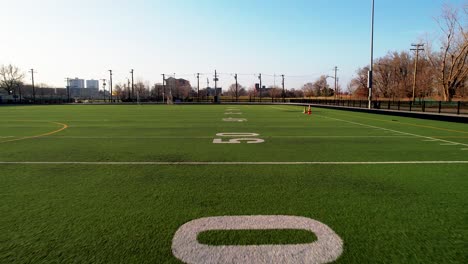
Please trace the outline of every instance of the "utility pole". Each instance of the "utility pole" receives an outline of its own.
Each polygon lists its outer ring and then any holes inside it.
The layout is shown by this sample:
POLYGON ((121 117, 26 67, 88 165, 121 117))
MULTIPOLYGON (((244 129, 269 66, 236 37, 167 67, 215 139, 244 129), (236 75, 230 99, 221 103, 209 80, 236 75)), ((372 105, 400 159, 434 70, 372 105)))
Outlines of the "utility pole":
POLYGON ((236 96, 236 102, 238 102, 238 77, 237 72, 234 76, 235 80, 236 90, 235 94, 236 96))
POLYGON ((372 96, 373 76, 373 54, 374 34, 374 2, 376 1, 372 0, 371 23, 371 38, 370 57, 370 69, 368 73, 368 86, 369 90, 368 95, 368 109, 371 109, 372 100, 372 96))
POLYGON ((162 74, 163 80, 163 84, 162 82, 163 88, 163 105, 165 102, 165 74, 162 74))
POLYGON ((134 71, 132 68, 130 72, 131 74, 131 99, 133 102, 134 98, 134 71))
POLYGON ((36 101, 35 85, 34 80, 34 69, 32 69, 30 70, 31 74, 32 82, 33 98, 33 103, 37 102, 36 101))
POLYGON ((258 77, 259 79, 259 90, 260 104, 262 101, 262 74, 260 73, 258 77))
POLYGON ((335 90, 334 94, 335 100, 337 97, 337 74, 338 68, 336 65, 334 68, 334 82, 335 80, 334 87, 334 92, 335 90))
POLYGON ((110 101, 112 104, 113 100, 113 88, 112 81, 112 77, 113 73, 112 75, 112 70, 109 70, 110 76, 110 101))
POLYGON ((199 92, 200 86, 199 77, 200 79, 200 73, 197 73, 197 101, 200 102, 200 97, 198 96, 200 96, 199 92))
POLYGON ((414 51, 416 52, 416 56, 414 74, 413 84, 412 95, 412 101, 415 102, 415 91, 417 75, 418 67, 419 53, 420 51, 424 51, 424 44, 411 44, 412 47, 415 47, 409 50, 414 51))
POLYGON ((284 74, 280 75, 282 76, 282 94, 283 102, 285 102, 285 76, 284 74))
POLYGON ((215 94, 216 98, 218 96, 217 87, 218 76, 217 75, 217 71, 215 70, 214 80, 215 84, 215 94))
POLYGON ((101 79, 103 82, 103 98, 105 103, 106 101, 106 94, 105 96, 106 89, 105 91, 106 83, 106 79, 101 79))

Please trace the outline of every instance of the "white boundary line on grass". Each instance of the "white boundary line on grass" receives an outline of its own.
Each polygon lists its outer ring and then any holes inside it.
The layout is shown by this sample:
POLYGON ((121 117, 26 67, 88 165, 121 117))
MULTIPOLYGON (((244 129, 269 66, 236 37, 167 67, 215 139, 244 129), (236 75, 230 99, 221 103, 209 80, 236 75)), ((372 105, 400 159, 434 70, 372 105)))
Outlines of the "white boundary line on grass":
POLYGON ((460 161, 369 161, 365 162, 355 161, 337 161, 333 162, 319 161, 285 162, 272 162, 268 161, 248 162, 224 162, 220 161, 206 162, 201 161, 199 162, 195 161, 177 162, 161 162, 155 161, 153 162, 149 161, 145 162, 131 161, 105 161, 101 162, 85 161, 0 161, 0 165, 13 164, 36 165, 393 165, 416 164, 468 164, 468 160, 460 161))
MULTIPOLYGON (((48 136, 42 138, 57 139, 209 139, 214 138, 211 136, 203 136, 195 137, 197 136, 192 137, 188 136, 48 136)), ((269 138, 412 138, 413 136, 404 135, 398 134, 400 135, 376 136, 371 135, 367 136, 360 136, 344 135, 342 136, 338 135, 334 136, 324 135, 316 135, 318 136, 310 135, 300 135, 266 136, 262 137, 269 138)))
POLYGON ((324 118, 329 119, 345 122, 362 126, 387 131, 393 132, 398 134, 407 135, 415 137, 423 138, 423 139, 436 141, 448 143, 455 145, 465 146, 468 147, 468 144, 465 144, 446 140, 434 138, 432 137, 419 135, 411 133, 404 132, 396 130, 370 125, 360 123, 341 119, 337 118, 327 117, 328 116, 318 115, 324 118))

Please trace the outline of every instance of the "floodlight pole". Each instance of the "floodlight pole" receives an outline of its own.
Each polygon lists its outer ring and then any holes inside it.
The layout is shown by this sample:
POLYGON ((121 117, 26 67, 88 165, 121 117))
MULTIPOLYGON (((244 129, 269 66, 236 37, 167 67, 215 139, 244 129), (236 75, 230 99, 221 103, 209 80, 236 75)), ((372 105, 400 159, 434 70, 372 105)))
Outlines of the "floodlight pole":
POLYGON ((370 57, 370 69, 368 73, 368 86, 369 90, 368 99, 368 109, 371 109, 372 103, 372 98, 373 70, 373 56, 374 36, 374 1, 376 0, 372 0, 372 5, 371 24, 371 38, 370 57))

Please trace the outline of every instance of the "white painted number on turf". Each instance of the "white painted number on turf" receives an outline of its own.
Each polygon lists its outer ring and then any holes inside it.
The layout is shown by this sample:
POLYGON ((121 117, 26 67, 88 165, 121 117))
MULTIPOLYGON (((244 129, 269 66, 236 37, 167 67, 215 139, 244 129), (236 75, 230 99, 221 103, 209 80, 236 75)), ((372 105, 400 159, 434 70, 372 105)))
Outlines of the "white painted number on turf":
POLYGON ((248 120, 244 118, 223 118, 223 121, 228 122, 245 122, 248 120))
POLYGON ((233 139, 228 139, 227 141, 223 141, 223 139, 214 139, 213 142, 215 144, 239 144, 243 142, 241 141, 245 141, 248 144, 252 144, 263 143, 264 141, 263 139, 253 138, 237 138, 233 139))
POLYGON ((328 263, 336 260, 343 253, 343 242, 339 236, 328 226, 318 221, 309 218, 294 216, 286 216, 232 216, 210 217, 198 219, 194 220, 183 225, 176 231, 172 243, 172 251, 175 257, 184 262, 196 264, 227 263, 257 263, 261 264, 265 263, 328 263), (317 241, 311 243, 283 245, 263 245, 241 246, 226 245, 224 246, 213 246, 201 244, 197 241, 198 235, 204 231, 217 230, 266 230, 268 229, 300 229, 312 232, 316 235, 317 241))
POLYGON ((250 137, 259 136, 259 134, 255 133, 251 133, 235 132, 231 132, 229 133, 220 133, 216 134, 216 136, 223 137, 250 137))
POLYGON ((256 144, 265 142, 265 140, 258 138, 252 138, 260 135, 256 133, 231 132, 229 133, 220 133, 216 134, 216 136, 221 137, 230 137, 232 138, 228 139, 225 140, 221 138, 217 138, 213 139, 213 143, 216 144, 239 144, 243 142, 244 142, 248 144, 256 144))

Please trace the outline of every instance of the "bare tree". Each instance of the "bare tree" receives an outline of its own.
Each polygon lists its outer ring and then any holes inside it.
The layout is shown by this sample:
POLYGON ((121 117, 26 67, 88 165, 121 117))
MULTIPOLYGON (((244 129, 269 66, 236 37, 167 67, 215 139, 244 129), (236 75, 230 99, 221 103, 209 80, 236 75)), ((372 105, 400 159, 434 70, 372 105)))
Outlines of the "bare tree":
POLYGON ((359 97, 366 97, 368 93, 367 85, 368 79, 367 73, 369 69, 369 67, 363 67, 365 68, 360 68, 356 71, 357 75, 357 76, 352 79, 349 86, 348 90, 353 91, 354 96, 359 97))
POLYGON ((458 9, 445 5, 441 16, 436 19, 443 34, 440 43, 440 51, 435 51, 431 49, 432 43, 428 42, 427 45, 428 48, 426 54, 432 66, 437 69, 436 74, 437 80, 441 95, 445 101, 451 101, 458 89, 464 86, 467 80, 468 76, 468 33, 465 28, 468 14, 465 7, 463 14, 459 14, 458 9), (459 21, 463 21, 464 25, 459 21))
POLYGON ((9 96, 10 95, 20 86, 24 77, 24 73, 21 73, 20 69, 17 67, 10 64, 8 65, 2 65, 0 68, 0 87, 6 90, 9 96))
POLYGON ((277 98, 281 97, 282 89, 278 86, 277 86, 274 85, 269 87, 269 96, 273 98, 277 98))
POLYGON ((327 82, 327 76, 325 75, 321 75, 313 84, 312 83, 315 96, 328 96, 333 95, 333 91, 329 86, 327 82))
POLYGON ((306 97, 312 97, 317 94, 314 91, 314 84, 312 83, 307 83, 303 85, 302 90, 305 98, 306 97))
POLYGON ((126 84, 124 84, 118 83, 120 84, 116 84, 113 90, 114 93, 117 98, 120 98, 120 100, 125 100, 129 95, 129 90, 126 84))
MULTIPOLYGON (((233 97, 237 96, 236 95, 236 85, 235 83, 230 85, 227 92, 226 91, 226 95, 233 97)), ((244 90, 244 94, 245 92, 245 88, 240 84, 238 84, 237 88, 237 92, 239 96, 241 96, 240 91, 243 90, 244 90)))

